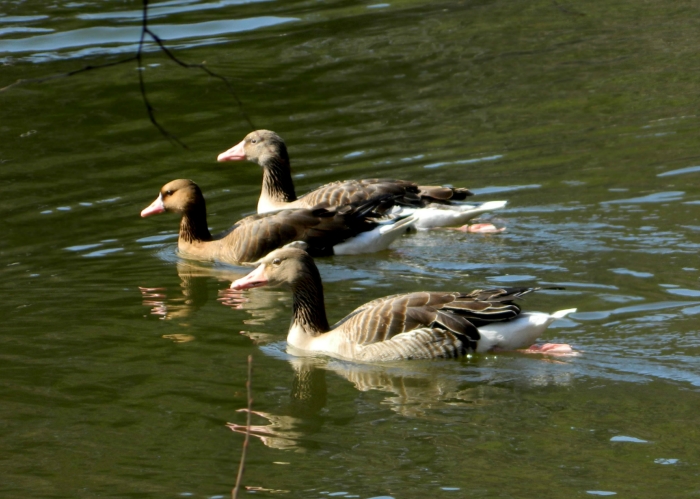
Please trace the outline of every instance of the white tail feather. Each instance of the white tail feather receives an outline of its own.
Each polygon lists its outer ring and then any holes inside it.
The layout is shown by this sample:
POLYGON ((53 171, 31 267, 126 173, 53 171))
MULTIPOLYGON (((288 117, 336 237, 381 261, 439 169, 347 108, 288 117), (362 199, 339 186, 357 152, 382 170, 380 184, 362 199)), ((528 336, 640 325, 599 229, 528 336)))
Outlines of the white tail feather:
POLYGON ((574 313, 578 310, 575 308, 571 308, 573 309, 568 309, 562 310, 555 312, 551 315, 557 319, 562 318, 571 313, 574 313))
POLYGON ((382 224, 370 231, 364 232, 333 247, 334 254, 339 255, 349 255, 375 252, 384 250, 397 239, 413 226, 415 220, 415 216, 409 216, 399 220, 391 224, 382 224))
POLYGON ((512 350, 530 347, 539 336, 543 334, 549 325, 556 320, 576 311, 576 309, 566 309, 550 314, 538 312, 525 312, 512 321, 494 323, 478 328, 481 336, 477 348, 477 352, 485 353, 494 349, 512 350))
POLYGON ((461 225, 480 215, 506 206, 507 201, 491 201, 479 204, 469 204, 465 203, 461 204, 446 205, 432 204, 425 208, 416 209, 413 213, 417 218, 415 225, 416 228, 424 229, 436 227, 444 227, 461 225))

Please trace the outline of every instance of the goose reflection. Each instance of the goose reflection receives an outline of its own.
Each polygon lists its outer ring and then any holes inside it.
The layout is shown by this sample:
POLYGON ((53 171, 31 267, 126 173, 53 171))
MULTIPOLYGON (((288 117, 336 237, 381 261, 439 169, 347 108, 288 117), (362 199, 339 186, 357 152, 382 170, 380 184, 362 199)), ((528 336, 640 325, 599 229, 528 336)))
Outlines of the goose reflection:
POLYGON ((381 403, 401 416, 437 419, 442 418, 436 409, 458 406, 468 409, 492 404, 504 397, 510 397, 515 385, 524 389, 551 385, 566 386, 572 382, 573 375, 566 362, 549 358, 527 359, 524 354, 510 353, 503 355, 477 355, 455 362, 444 363, 429 361, 418 362, 408 367, 405 363, 396 365, 360 364, 330 359, 323 368, 346 379, 360 392, 377 391, 386 393, 381 403))
POLYGON ((276 316, 276 303, 279 298, 276 293, 267 294, 259 293, 254 296, 250 294, 245 296, 240 292, 229 291, 228 285, 232 279, 238 279, 249 271, 243 268, 212 266, 186 260, 177 260, 176 265, 177 274, 181 280, 178 287, 157 286, 139 286, 143 301, 143 305, 150 308, 150 313, 157 316, 163 320, 184 319, 194 316, 210 299, 209 283, 212 279, 221 284, 218 299, 225 305, 233 308, 245 310, 251 317, 242 322, 252 325, 259 325, 276 316))
POLYGON ((151 314, 165 320, 190 317, 207 302, 209 297, 207 281, 212 277, 211 269, 196 266, 188 262, 177 261, 177 272, 180 279, 180 287, 170 290, 166 287, 139 287, 143 298, 143 305, 151 308, 151 314))
MULTIPOLYGON (((289 403, 282 407, 279 414, 261 411, 251 411, 251 414, 267 421, 267 424, 251 425, 250 431, 252 436, 259 438, 266 447, 283 450, 304 451, 306 447, 302 440, 319 431, 327 418, 320 414, 327 401, 326 371, 322 367, 323 362, 319 359, 309 358, 296 358, 290 360, 294 373, 290 395, 289 403)), ((247 430, 246 424, 227 423, 228 427, 233 431, 244 434, 247 430)), ((244 408, 237 411, 246 414, 248 409, 244 408)))
MULTIPOLYGON (((408 366, 404 363, 390 364, 359 364, 311 355, 307 352, 288 347, 285 354, 278 350, 273 356, 285 358, 293 369, 293 379, 288 402, 273 411, 252 411, 251 435, 256 437, 269 448, 302 452, 314 446, 313 435, 320 432, 326 421, 334 419, 327 415, 327 373, 331 372, 350 382, 360 392, 378 391, 385 393, 379 403, 402 417, 428 419, 436 423, 453 423, 453 415, 442 411, 447 408, 474 409, 488 405, 499 404, 512 399, 514 391, 545 386, 568 386, 573 382, 574 374, 568 362, 546 358, 535 359, 521 354, 510 354, 495 356, 476 356, 459 361, 437 362, 415 362, 408 366)), ((231 430, 242 434, 246 434, 246 424, 242 423, 226 423, 231 430)), ((245 333, 261 341, 259 335, 245 333)), ((236 411, 246 415, 247 408, 236 411)), ((276 342, 278 348, 284 342, 276 342)), ((347 413, 341 419, 347 420, 347 413)))

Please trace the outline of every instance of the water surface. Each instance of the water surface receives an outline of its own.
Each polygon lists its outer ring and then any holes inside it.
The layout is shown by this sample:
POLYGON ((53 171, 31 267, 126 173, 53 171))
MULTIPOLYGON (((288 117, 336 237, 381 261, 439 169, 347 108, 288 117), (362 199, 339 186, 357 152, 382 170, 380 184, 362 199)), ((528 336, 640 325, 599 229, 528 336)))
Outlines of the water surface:
MULTIPOLYGON (((415 2, 170 1, 152 5, 152 27, 185 62, 201 63, 229 78, 254 126, 280 132, 289 147, 299 194, 331 180, 379 175, 473 188, 480 200, 508 199, 508 207, 490 219, 507 231, 494 237, 437 230, 406 237, 385 254, 320 260, 331 321, 370 299, 402 291, 515 285, 562 286, 567 290, 539 292, 523 302, 527 309, 549 311, 577 307, 579 311, 551 327, 544 340, 572 343, 581 356, 557 359, 514 353, 476 356, 462 360, 365 366, 288 351, 284 340, 290 316, 290 296, 283 290, 254 289, 233 307, 222 304, 219 293, 247 269, 182 261, 175 252, 177 220, 167 215, 141 220, 138 215, 169 179, 193 178, 206 194, 211 229, 220 230, 254 210, 262 175, 253 163, 216 164, 215 157, 251 130, 222 81, 175 65, 149 43, 142 73, 159 122, 188 146, 186 150, 165 140, 147 119, 133 62, 0 92, 0 180, 2 296, 0 446, 3 497, 228 497, 234 485, 243 437, 225 424, 244 425, 246 357, 254 355, 254 429, 244 482, 261 496, 318 497, 695 497, 698 493, 698 436, 700 249, 697 87, 691 68, 697 58, 695 6, 687 2, 581 4, 553 2, 415 2)), ((140 36, 138 2, 0 2, 0 86, 132 56, 140 36)))

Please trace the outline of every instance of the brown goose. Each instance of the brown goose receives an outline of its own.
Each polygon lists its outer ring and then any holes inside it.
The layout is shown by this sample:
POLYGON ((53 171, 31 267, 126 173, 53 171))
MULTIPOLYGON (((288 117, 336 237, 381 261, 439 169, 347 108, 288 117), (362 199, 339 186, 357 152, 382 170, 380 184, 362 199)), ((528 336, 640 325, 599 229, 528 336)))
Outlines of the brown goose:
MULTIPOLYGON (((231 289, 241 290, 268 285, 272 286, 285 285, 291 288, 293 295, 293 317, 287 339, 288 344, 301 349, 321 352, 340 358, 370 362, 409 359, 454 358, 473 352, 487 352, 497 349, 509 350, 529 347, 554 320, 565 316, 577 309, 563 310, 550 314, 536 312, 524 314, 514 300, 538 288, 516 288, 477 290, 470 293, 450 292, 418 292, 389 296, 372 301, 360 307, 331 327, 326 318, 321 278, 313 259, 304 251, 294 248, 284 248, 272 252, 260 261, 260 265, 248 275, 232 283, 231 289)), ((571 353, 569 345, 547 345, 536 350, 542 352, 571 353)))
POLYGON ((384 250, 412 224, 412 218, 385 218, 380 223, 372 217, 372 210, 378 207, 382 201, 376 200, 357 207, 349 206, 338 209, 328 210, 323 208, 290 210, 247 217, 237 222, 231 229, 215 237, 211 235, 207 226, 205 200, 199 187, 192 180, 178 179, 164 185, 155 201, 141 212, 142 217, 170 211, 181 214, 178 248, 180 252, 191 258, 218 261, 235 264, 255 261, 277 248, 292 243, 301 244, 317 256, 336 254, 354 254, 384 250))
POLYGON ((321 203, 330 206, 340 206, 351 203, 363 202, 377 195, 390 194, 396 198, 396 209, 416 216, 415 228, 425 228, 461 225, 479 215, 505 206, 507 201, 495 201, 475 204, 462 202, 465 198, 473 194, 467 189, 435 186, 421 186, 410 181, 387 179, 371 179, 339 181, 327 184, 297 199, 291 175, 289 156, 285 144, 280 136, 270 130, 257 130, 249 134, 238 144, 218 156, 217 161, 233 161, 246 159, 258 163, 263 169, 263 183, 257 210, 261 213, 292 208, 309 208, 321 203))

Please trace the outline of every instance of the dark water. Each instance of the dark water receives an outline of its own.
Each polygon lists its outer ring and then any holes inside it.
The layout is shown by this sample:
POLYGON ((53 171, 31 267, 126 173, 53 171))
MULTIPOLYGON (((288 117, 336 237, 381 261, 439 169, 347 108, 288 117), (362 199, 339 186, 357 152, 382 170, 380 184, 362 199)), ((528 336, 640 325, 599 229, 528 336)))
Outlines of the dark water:
MULTIPOLYGON (((172 145, 147 121, 134 62, 0 92, 0 287, 2 291, 0 339, 0 496, 5 497, 228 497, 234 484, 243 438, 225 423, 244 424, 246 357, 253 354, 256 438, 251 443, 244 483, 261 496, 395 498, 452 497, 696 497, 700 492, 699 407, 700 213, 696 4, 689 2, 604 3, 518 2, 227 2, 166 1, 152 7, 152 26, 180 56, 228 77, 255 127, 279 131, 290 147, 299 193, 331 180, 379 175, 472 187, 481 199, 509 199, 508 207, 493 218, 508 231, 496 236, 431 231, 405 238, 385 254, 320 261, 331 321, 371 298, 414 289, 462 289, 506 285, 564 285, 567 291, 538 293, 524 302, 527 309, 548 311, 577 307, 579 312, 551 327, 545 340, 573 343, 581 357, 552 359, 515 354, 476 356, 460 361, 366 366, 288 353, 284 341, 290 313, 290 295, 279 290, 254 290, 237 309, 220 303, 220 292, 245 269, 180 261, 175 252, 175 217, 138 218, 166 181, 182 177, 197 180, 207 196, 210 226, 218 231, 254 209, 261 179, 254 164, 216 164, 215 156, 241 139, 251 128, 222 81, 175 65, 148 44, 143 75, 159 122, 190 149, 172 145)), ((130 56, 139 40, 139 2, 0 2, 0 88, 22 78, 38 78, 130 56)))

